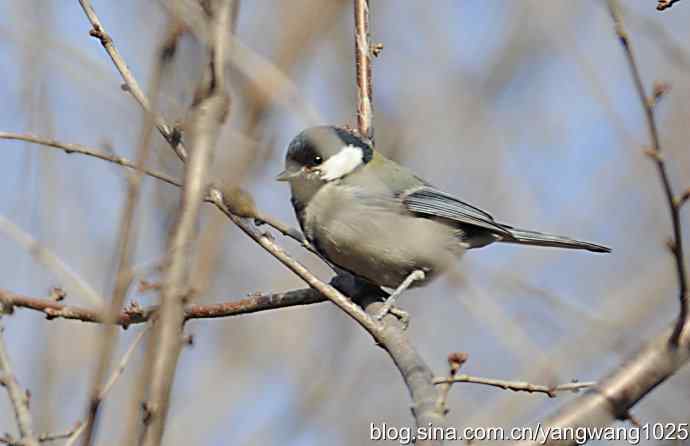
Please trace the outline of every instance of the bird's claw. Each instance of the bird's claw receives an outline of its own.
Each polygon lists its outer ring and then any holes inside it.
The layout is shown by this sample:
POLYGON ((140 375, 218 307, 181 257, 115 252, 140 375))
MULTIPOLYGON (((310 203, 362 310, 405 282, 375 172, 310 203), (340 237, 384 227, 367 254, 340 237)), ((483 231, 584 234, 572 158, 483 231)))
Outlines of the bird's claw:
POLYGON ((397 307, 392 307, 388 312, 398 318, 402 325, 403 330, 407 330, 408 326, 409 328, 410 317, 409 313, 397 307))

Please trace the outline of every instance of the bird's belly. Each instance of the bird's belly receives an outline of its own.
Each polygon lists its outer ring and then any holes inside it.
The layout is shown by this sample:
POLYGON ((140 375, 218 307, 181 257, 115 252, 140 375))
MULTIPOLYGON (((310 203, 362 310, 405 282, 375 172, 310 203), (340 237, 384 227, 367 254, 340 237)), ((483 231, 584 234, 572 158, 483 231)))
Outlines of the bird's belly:
POLYGON ((344 204, 341 201, 339 206, 335 206, 327 212, 307 213, 305 217, 305 228, 308 237, 318 249, 334 264, 377 285, 395 288, 413 271, 419 269, 427 273, 427 281, 445 270, 463 251, 455 229, 440 222, 379 208, 344 204))

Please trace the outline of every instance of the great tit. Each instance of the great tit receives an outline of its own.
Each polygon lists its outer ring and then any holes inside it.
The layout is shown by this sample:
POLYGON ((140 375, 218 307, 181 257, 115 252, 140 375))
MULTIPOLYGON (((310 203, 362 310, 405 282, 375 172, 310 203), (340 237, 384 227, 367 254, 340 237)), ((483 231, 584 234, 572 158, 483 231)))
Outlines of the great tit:
POLYGON ((305 236, 318 252, 335 265, 380 287, 397 288, 414 272, 423 271, 421 284, 430 280, 444 271, 467 250, 498 242, 588 250, 594 252, 611 252, 607 247, 566 237, 521 229, 497 222, 489 213, 445 193, 375 150, 367 139, 348 129, 331 126, 320 126, 305 129, 290 142, 285 161, 285 170, 275 179, 289 182, 294 210, 305 236))

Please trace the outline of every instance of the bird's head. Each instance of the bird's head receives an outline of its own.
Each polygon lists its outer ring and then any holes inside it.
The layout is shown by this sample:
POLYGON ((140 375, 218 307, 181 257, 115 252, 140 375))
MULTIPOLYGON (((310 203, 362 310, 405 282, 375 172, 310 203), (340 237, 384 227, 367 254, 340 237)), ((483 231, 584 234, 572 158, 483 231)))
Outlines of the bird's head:
POLYGON ((293 187, 298 184, 314 187, 343 178, 369 162, 373 156, 373 149, 368 141, 352 131, 332 126, 319 126, 306 129, 296 136, 289 144, 285 162, 285 170, 276 177, 277 181, 289 181, 293 187))

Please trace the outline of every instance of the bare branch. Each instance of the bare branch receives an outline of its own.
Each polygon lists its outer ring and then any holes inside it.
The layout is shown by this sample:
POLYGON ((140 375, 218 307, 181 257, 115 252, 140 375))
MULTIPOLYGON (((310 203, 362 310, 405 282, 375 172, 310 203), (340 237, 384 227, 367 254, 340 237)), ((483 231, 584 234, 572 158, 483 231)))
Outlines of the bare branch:
MULTIPOLYGON (((15 140, 28 142, 63 150, 67 154, 76 153, 97 158, 106 161, 125 167, 136 170, 138 169, 135 163, 123 157, 109 154, 90 147, 79 144, 65 143, 52 139, 29 134, 23 134, 8 132, 0 132, 0 139, 15 140)), ((177 180, 164 173, 149 169, 141 169, 142 172, 149 176, 175 186, 181 187, 181 183, 177 180)))
MULTIPOLYGON (((135 163, 123 157, 106 153, 94 148, 79 144, 59 142, 53 139, 27 134, 22 134, 7 132, 0 132, 0 139, 17 140, 24 141, 62 150, 67 154, 76 153, 93 157, 138 171, 139 170, 146 175, 177 187, 182 187, 182 183, 176 179, 162 172, 150 169, 138 169, 135 163)), ((247 210, 245 205, 242 209, 237 204, 237 195, 243 200, 251 197, 247 192, 235 187, 222 185, 223 195, 227 205, 231 212, 243 218, 253 218, 263 224, 267 224, 282 234, 293 239, 315 254, 319 255, 297 229, 285 224, 271 216, 259 211, 251 202, 251 209, 247 210)), ((204 201, 213 202, 206 197, 204 201)))
MULTIPOLYGON (((670 344, 668 340, 675 330, 674 324, 609 375, 582 395, 560 409, 555 415, 540 423, 545 432, 551 427, 558 428, 570 427, 575 428, 603 427, 616 421, 629 418, 629 410, 641 399, 688 362, 690 355, 690 327, 687 323, 683 329, 677 345, 670 344)), ((550 437, 545 443, 534 441, 525 441, 518 444, 534 446, 538 444, 555 445, 575 445, 577 441, 558 441, 550 437)))
MULTIPOLYGON (((110 58, 126 84, 126 91, 130 92, 135 99, 146 113, 152 113, 149 101, 142 90, 117 49, 114 45, 111 37, 107 34, 94 10, 90 0, 78 0, 92 27, 90 31, 90 35, 98 39, 110 58)), ((169 143, 180 159, 185 159, 187 155, 186 149, 182 144, 176 130, 168 125, 161 116, 154 116, 157 128, 161 134, 169 143)))
MULTIPOLYGON (((244 299, 215 304, 201 305, 187 304, 184 309, 184 320, 221 318, 235 316, 288 307, 306 305, 323 302, 328 300, 314 289, 307 288, 288 292, 269 294, 256 294, 244 299)), ((11 309, 30 309, 44 314, 48 320, 63 319, 94 323, 103 323, 105 317, 103 313, 99 311, 80 307, 65 305, 48 298, 35 298, 13 293, 9 291, 0 289, 0 304, 11 309)), ((158 312, 159 306, 152 306, 144 308, 134 305, 130 305, 119 314, 116 323, 124 328, 149 321, 158 312)))
MULTIPOLYGON (((617 420, 630 419, 629 411, 638 401, 671 376, 690 360, 690 329, 687 316, 687 282, 684 263, 678 201, 674 195, 661 152, 654 112, 654 100, 647 97, 627 33, 624 28, 618 4, 615 0, 608 0, 607 4, 615 26, 616 33, 623 47, 639 98, 644 110, 652 147, 646 152, 656 164, 663 186, 673 223, 674 240, 672 244, 675 259, 680 292, 679 298, 681 306, 679 317, 673 325, 618 368, 611 373, 595 387, 565 406, 553 416, 540 424, 543 430, 548 432, 551 427, 589 428, 605 426, 617 420)), ((546 444, 575 444, 575 438, 566 441, 547 437, 546 444)), ((537 445, 533 440, 519 443, 525 445, 537 445)))
POLYGON ((357 125, 359 133, 372 141, 374 140, 373 117, 372 84, 372 77, 371 62, 372 52, 370 43, 369 22, 369 0, 354 0, 355 44, 356 78, 358 99, 357 106, 357 125))
POLYGON ((595 386, 596 382, 574 382, 553 386, 531 384, 527 382, 485 378, 462 374, 451 377, 434 379, 434 384, 455 383, 471 383, 485 385, 518 392, 521 391, 531 393, 542 393, 546 394, 550 397, 555 397, 558 392, 574 392, 595 386))
POLYGON ((666 167, 665 162, 661 155, 661 145, 654 110, 655 100, 650 100, 647 96, 629 38, 624 26, 617 0, 608 0, 607 5, 614 24, 616 33, 623 47, 638 95, 644 111, 648 130, 651 141, 651 145, 647 153, 656 165, 666 198, 671 218, 673 230, 672 252, 674 256, 679 287, 679 294, 680 310, 675 330, 670 338, 672 343, 677 343, 688 316, 688 293, 687 276, 685 267, 681 224, 679 209, 666 167))
POLYGON ((182 345, 180 331, 184 322, 184 308, 187 292, 185 288, 190 278, 188 256, 183 248, 196 239, 196 226, 200 209, 208 186, 208 172, 221 125, 226 121, 229 107, 229 97, 225 89, 224 75, 225 59, 225 36, 227 32, 232 9, 232 0, 218 0, 207 4, 208 24, 213 38, 209 43, 209 66, 205 77, 201 82, 192 108, 189 129, 189 141, 193 149, 186 162, 185 177, 180 210, 174 231, 168 243, 171 256, 163 284, 160 310, 154 345, 155 356, 152 363, 149 399, 144 405, 147 414, 141 444, 145 446, 157 446, 161 443, 169 406, 170 394, 182 345))
MULTIPOLYGON (((407 338, 401 325, 394 316, 388 315, 381 323, 374 320, 370 314, 380 307, 381 303, 377 301, 378 296, 373 295, 366 312, 359 306, 330 285, 325 284, 298 262, 293 259, 267 235, 258 233, 249 224, 233 214, 225 207, 222 191, 212 186, 209 190, 210 200, 246 234, 318 292, 333 302, 366 329, 379 344, 383 346, 392 358, 404 379, 414 403, 413 412, 418 426, 442 426, 445 422, 445 416, 437 411, 436 404, 439 394, 432 382, 433 376, 432 372, 415 350, 407 338)), ((175 150, 181 144, 161 131, 175 150)), ((186 155, 176 151, 182 160, 186 160, 186 155)), ((157 122, 163 122, 161 118, 157 118, 157 122)), ((99 23, 98 29, 103 30, 99 23)))
POLYGON ((38 446, 38 442, 33 431, 33 423, 29 408, 29 399, 27 391, 21 388, 12 371, 9 357, 6 349, 3 335, 4 327, 0 319, 0 387, 6 387, 13 408, 22 443, 27 446, 38 446))
MULTIPOLYGON (((55 441, 67 439, 73 435, 77 430, 81 428, 82 424, 81 422, 75 424, 72 428, 65 432, 57 433, 45 433, 38 435, 37 440, 40 443, 53 442, 55 441)), ((5 444, 9 446, 23 446, 24 443, 20 440, 16 440, 8 436, 4 437, 0 437, 0 444, 5 444)))

